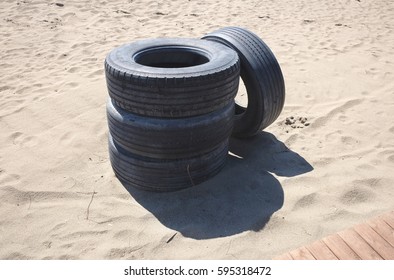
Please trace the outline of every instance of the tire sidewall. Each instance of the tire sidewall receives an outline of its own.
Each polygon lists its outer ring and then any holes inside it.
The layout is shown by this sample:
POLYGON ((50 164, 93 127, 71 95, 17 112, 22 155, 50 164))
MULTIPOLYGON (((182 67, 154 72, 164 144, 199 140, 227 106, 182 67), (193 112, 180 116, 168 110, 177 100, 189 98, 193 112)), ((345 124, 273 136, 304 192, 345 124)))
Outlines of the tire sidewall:
POLYGON ((138 41, 120 46, 111 51, 106 59, 107 63, 119 70, 125 73, 132 75, 145 76, 150 77, 154 76, 172 78, 199 76, 205 75, 216 72, 222 68, 228 67, 237 57, 237 53, 231 49, 224 46, 218 43, 214 42, 196 39, 168 38, 158 38, 156 39, 149 39, 138 41), (176 68, 165 68, 145 66, 136 62, 135 57, 142 52, 152 49, 158 50, 168 48, 176 48, 180 50, 196 52, 208 58, 208 62, 195 66, 176 68))

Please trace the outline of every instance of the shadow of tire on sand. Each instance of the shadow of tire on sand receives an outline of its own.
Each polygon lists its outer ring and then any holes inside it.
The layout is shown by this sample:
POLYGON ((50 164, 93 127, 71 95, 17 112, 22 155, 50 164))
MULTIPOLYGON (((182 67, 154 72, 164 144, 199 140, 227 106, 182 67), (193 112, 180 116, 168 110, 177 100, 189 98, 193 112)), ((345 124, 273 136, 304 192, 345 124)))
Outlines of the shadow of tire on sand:
POLYGON ((179 232, 184 236, 196 239, 207 239, 234 235, 248 230, 257 231, 262 230, 273 214, 283 206, 284 198, 284 192, 280 183, 271 173, 281 176, 296 176, 313 170, 312 166, 298 154, 291 151, 281 142, 276 139, 272 134, 264 132, 251 139, 242 140, 232 139, 230 143, 230 152, 228 161, 224 169, 213 178, 197 186, 176 192, 168 193, 155 193, 142 191, 125 186, 138 203, 149 211, 165 226, 179 232))

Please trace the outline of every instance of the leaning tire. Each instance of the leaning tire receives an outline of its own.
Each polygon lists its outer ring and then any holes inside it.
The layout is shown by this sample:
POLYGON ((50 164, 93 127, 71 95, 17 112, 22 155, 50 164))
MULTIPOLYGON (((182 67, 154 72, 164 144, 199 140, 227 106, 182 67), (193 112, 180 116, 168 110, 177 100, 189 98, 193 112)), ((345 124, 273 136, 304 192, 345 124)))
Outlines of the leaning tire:
POLYGON ((107 103, 107 114, 109 130, 115 142, 124 149, 132 153, 151 158, 172 159, 178 159, 192 157, 207 153, 214 149, 225 140, 230 137, 233 125, 234 111, 234 102, 231 102, 225 107, 205 115, 187 118, 165 119, 140 116, 126 111, 114 104, 113 100, 109 99, 107 103))
POLYGON ((233 136, 240 137, 249 137, 254 135, 274 122, 280 114, 284 106, 285 92, 284 79, 279 64, 274 55, 268 47, 260 38, 250 31, 237 27, 226 27, 213 32, 203 37, 206 40, 218 42, 237 51, 241 61, 241 77, 246 87, 248 98, 248 104, 247 109, 236 104, 236 114, 234 124, 233 136))
POLYGON ((167 191, 173 191, 193 186, 207 180, 218 173, 223 167, 227 158, 228 148, 228 138, 224 141, 212 151, 206 154, 185 159, 164 160, 138 156, 125 150, 114 142, 110 133, 109 136, 109 152, 111 164, 114 171, 117 176, 126 186, 130 186, 144 190, 164 192, 167 191))
POLYGON ((178 39, 163 38, 144 40, 118 47, 109 53, 105 60, 105 72, 109 94, 118 106, 132 113, 149 117, 172 118, 191 117, 206 114, 222 108, 232 102, 238 89, 240 68, 239 60, 236 52, 229 48, 215 42, 195 39, 178 39))

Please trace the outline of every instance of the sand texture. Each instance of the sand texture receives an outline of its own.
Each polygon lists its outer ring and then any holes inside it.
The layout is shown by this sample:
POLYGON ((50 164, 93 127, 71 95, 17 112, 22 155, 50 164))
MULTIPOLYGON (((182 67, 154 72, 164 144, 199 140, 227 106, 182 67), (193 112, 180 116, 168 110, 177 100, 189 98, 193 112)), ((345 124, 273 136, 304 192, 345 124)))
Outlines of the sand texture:
POLYGON ((338 0, 334 1, 300 0, 155 1, 133 0, 99 1, 77 0, 1 0, 0 8, 0 259, 269 259, 356 224, 394 208, 394 0, 338 0), (218 175, 197 187, 174 193, 162 194, 126 190, 114 175, 108 159, 107 136, 108 131, 105 110, 107 95, 103 66, 105 55, 118 45, 144 38, 165 37, 186 37, 197 38, 223 26, 241 26, 253 31, 265 41, 275 54, 282 68, 286 85, 286 101, 284 110, 276 122, 252 140, 231 140, 231 152, 224 170, 218 175))

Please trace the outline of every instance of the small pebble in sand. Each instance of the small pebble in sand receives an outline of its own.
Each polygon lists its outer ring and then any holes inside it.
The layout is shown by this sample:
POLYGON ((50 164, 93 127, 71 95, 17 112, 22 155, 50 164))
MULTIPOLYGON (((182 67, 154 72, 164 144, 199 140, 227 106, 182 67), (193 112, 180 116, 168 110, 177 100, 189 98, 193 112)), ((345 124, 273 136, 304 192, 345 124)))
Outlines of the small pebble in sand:
POLYGON ((65 5, 61 3, 56 3, 54 4, 60 7, 63 7, 65 5))
POLYGON ((287 125, 291 125, 295 123, 294 117, 288 117, 290 118, 286 118, 285 123, 287 125))

